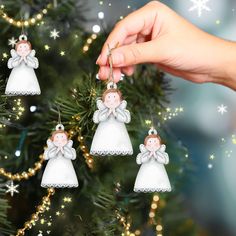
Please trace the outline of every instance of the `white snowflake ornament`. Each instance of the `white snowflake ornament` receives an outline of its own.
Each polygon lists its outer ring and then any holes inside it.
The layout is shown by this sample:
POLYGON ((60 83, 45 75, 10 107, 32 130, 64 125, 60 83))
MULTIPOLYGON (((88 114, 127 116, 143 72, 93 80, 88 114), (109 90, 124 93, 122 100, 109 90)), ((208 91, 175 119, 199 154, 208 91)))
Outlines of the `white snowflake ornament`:
POLYGON ((190 9, 189 7, 189 11, 194 11, 196 10, 198 14, 198 17, 201 17, 202 15, 203 10, 208 11, 208 12, 212 10, 206 5, 209 0, 191 0, 192 3, 193 1, 193 5, 190 9))
POLYGON ((11 197, 15 196, 14 195, 14 193, 18 193, 20 192, 16 189, 20 186, 18 185, 14 185, 14 183, 12 180, 5 185, 7 188, 6 193, 10 193, 11 197))

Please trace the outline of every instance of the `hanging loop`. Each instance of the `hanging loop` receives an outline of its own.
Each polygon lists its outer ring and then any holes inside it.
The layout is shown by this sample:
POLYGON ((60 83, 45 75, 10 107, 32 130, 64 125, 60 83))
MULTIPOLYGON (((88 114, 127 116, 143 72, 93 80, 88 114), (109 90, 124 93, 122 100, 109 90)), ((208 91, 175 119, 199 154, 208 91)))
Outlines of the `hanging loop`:
POLYGON ((64 126, 62 124, 58 124, 56 127, 56 131, 61 130, 65 131, 64 130, 64 126))
POLYGON ((27 40, 27 36, 25 34, 21 34, 19 37, 19 41, 25 40, 26 42, 27 40))
POLYGON ((117 84, 112 82, 109 82, 107 85, 107 89, 117 89, 117 84))
POLYGON ((149 135, 157 135, 157 130, 153 127, 152 126, 148 132, 149 135))

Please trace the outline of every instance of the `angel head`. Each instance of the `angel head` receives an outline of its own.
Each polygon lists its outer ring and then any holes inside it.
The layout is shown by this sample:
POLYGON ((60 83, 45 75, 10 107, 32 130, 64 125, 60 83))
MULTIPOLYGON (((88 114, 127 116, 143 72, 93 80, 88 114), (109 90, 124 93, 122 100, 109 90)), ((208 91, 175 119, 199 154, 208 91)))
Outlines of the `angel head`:
POLYGON ((66 131, 62 130, 58 130, 54 131, 51 137, 51 139, 55 146, 60 147, 61 147, 65 146, 68 142, 68 133, 66 131))
POLYGON ((152 151, 150 152, 157 151, 161 146, 161 139, 159 135, 155 134, 150 134, 152 135, 149 135, 145 138, 144 143, 144 144, 147 149, 147 150, 152 151))
POLYGON ((31 43, 29 41, 25 40, 21 40, 16 44, 15 49, 18 55, 22 57, 25 57, 30 54, 31 50, 32 46, 31 48, 31 43))
POLYGON ((105 106, 109 108, 117 108, 120 104, 122 100, 122 95, 120 91, 120 90, 113 88, 109 88, 111 89, 107 89, 103 94, 102 99, 105 106))

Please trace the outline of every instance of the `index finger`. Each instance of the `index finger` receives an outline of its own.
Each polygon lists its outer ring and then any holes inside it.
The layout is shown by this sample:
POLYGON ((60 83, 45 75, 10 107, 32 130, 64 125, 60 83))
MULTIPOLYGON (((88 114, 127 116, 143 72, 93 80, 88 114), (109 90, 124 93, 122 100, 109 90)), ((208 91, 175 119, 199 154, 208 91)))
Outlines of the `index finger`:
POLYGON ((115 27, 110 34, 107 39, 103 46, 101 53, 96 63, 100 65, 100 66, 105 65, 106 65, 108 53, 108 46, 113 49, 119 42, 119 46, 123 46, 125 39, 129 36, 137 34, 145 30, 146 32, 144 33, 147 33, 148 28, 151 31, 157 15, 157 10, 153 5, 157 6, 158 4, 158 7, 161 3, 157 1, 153 1, 136 11, 130 14, 122 20, 117 23, 115 27))

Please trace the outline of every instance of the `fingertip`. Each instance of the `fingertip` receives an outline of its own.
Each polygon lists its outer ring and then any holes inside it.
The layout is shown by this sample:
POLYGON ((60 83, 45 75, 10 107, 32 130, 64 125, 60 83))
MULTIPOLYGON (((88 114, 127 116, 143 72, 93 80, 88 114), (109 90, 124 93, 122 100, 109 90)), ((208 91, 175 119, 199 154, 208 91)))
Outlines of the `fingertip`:
POLYGON ((135 68, 134 66, 127 66, 129 67, 124 67, 123 66, 122 71, 125 75, 129 76, 133 75, 135 68))
POLYGON ((102 66, 102 68, 101 66, 98 72, 98 76, 100 80, 106 80, 108 77, 109 73, 109 69, 106 67, 102 66))
POLYGON ((98 58, 97 59, 96 64, 101 66, 105 66, 107 62, 107 55, 106 57, 105 52, 102 51, 98 58))

